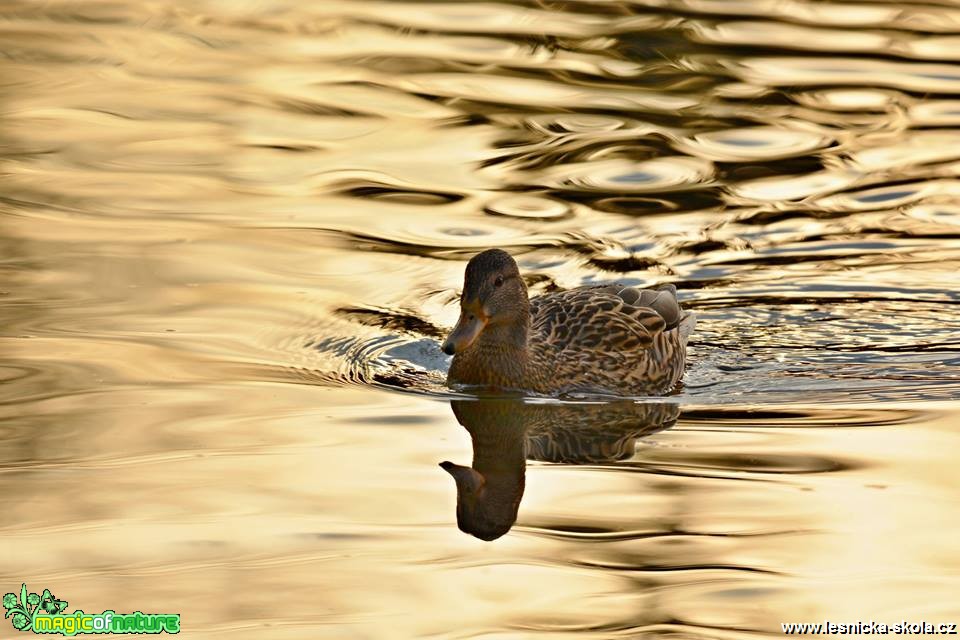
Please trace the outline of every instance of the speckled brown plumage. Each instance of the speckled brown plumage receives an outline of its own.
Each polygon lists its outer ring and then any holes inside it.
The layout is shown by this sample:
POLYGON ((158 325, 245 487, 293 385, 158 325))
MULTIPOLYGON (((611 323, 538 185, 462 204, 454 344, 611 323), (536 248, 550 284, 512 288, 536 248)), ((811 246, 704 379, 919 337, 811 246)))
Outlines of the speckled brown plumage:
POLYGON ((521 389, 542 393, 558 393, 572 391, 598 391, 635 395, 658 394, 670 391, 683 375, 687 340, 695 325, 693 314, 681 310, 672 284, 648 291, 619 285, 581 287, 567 291, 544 294, 529 301, 515 261, 505 252, 495 248, 477 255, 467 266, 460 321, 444 345, 445 352, 456 352, 448 376, 448 383, 521 389))

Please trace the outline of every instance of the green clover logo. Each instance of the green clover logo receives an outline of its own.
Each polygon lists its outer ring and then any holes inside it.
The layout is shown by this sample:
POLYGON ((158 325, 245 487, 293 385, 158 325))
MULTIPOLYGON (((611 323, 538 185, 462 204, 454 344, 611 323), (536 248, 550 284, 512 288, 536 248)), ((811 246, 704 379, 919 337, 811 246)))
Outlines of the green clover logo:
POLYGON ((45 589, 39 603, 46 614, 53 614, 62 613, 66 608, 68 604, 66 601, 59 600, 47 589, 45 589))
POLYGON ((36 593, 28 592, 26 585, 22 584, 20 594, 10 593, 4 594, 2 600, 3 606, 6 611, 4 618, 12 618, 11 622, 14 628, 21 631, 27 631, 32 627, 36 616, 42 612, 48 614, 62 613, 67 607, 68 603, 58 599, 48 589, 44 589, 41 595, 36 593))

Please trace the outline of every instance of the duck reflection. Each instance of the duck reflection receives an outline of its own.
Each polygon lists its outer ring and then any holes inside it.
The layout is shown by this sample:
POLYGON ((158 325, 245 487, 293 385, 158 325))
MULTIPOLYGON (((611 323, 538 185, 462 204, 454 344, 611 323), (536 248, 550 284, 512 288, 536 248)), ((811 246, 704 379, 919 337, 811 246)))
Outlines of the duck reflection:
POLYGON ((634 453, 637 438, 668 428, 676 422, 680 412, 678 405, 660 402, 642 403, 627 401, 598 404, 533 404, 518 398, 477 399, 451 401, 451 406, 458 421, 471 435, 474 459, 469 467, 446 461, 439 465, 454 477, 457 488, 457 518, 459 529, 487 542, 505 535, 514 526, 525 485, 526 459, 569 464, 593 464, 613 462, 631 457, 634 453))

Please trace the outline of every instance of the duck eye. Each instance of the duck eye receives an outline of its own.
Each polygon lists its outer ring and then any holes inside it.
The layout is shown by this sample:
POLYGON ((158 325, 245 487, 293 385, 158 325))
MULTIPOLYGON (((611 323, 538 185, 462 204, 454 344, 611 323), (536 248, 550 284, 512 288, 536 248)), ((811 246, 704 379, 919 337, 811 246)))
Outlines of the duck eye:
POLYGON ((494 283, 494 287, 498 287, 502 286, 503 282, 504 281, 502 276, 498 276, 495 280, 494 283))

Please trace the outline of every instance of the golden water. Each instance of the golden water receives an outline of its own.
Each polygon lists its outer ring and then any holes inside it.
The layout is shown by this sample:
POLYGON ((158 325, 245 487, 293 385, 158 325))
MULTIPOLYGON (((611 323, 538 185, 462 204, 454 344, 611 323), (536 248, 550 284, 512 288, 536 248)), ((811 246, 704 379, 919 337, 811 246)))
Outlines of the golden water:
POLYGON ((960 420, 960 3, 658 0, 486 2, 117 1, 0 3, 0 257, 0 481, 2 485, 0 592, 48 587, 75 609, 181 613, 187 638, 487 638, 780 637, 780 622, 959 621, 960 420), (436 339, 453 324, 464 260, 491 245, 512 250, 536 291, 590 282, 677 283, 684 304, 699 314, 685 387, 664 406, 656 429, 609 417, 618 407, 572 404, 527 410, 454 415, 436 339), (504 433, 492 446, 527 452, 503 476, 526 478, 515 526, 496 541, 483 542, 457 529, 455 485, 437 463, 472 461, 472 432, 504 433))

